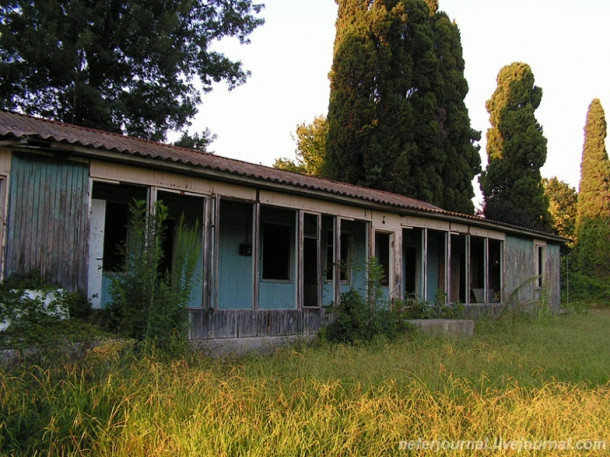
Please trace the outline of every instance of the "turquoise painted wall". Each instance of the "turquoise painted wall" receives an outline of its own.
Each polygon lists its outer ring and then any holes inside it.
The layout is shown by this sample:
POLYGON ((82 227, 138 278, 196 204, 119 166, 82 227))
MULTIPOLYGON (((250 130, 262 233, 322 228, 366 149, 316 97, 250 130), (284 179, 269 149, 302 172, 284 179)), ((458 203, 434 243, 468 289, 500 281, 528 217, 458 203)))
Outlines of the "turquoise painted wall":
POLYGON ((240 255, 239 250, 240 244, 251 243, 252 237, 252 205, 222 200, 220 206, 219 247, 218 252, 219 258, 218 275, 219 273, 218 308, 223 309, 253 309, 253 257, 240 255))

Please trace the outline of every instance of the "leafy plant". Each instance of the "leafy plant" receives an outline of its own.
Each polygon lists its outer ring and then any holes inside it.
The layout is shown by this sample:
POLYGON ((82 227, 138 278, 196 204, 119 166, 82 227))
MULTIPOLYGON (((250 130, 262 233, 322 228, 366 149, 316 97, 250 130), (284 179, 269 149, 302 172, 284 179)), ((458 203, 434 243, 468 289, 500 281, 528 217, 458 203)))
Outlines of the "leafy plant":
POLYGON ((408 295, 402 304, 402 309, 405 315, 411 319, 460 319, 464 317, 465 311, 464 305, 460 302, 448 303, 446 293, 439 289, 436 294, 433 302, 419 300, 417 296, 413 295, 408 295))
POLYGON ((400 307, 396 306, 385 298, 381 284, 381 280, 384 276, 383 268, 378 262, 376 258, 372 258, 366 266, 367 272, 367 289, 364 294, 352 287, 341 295, 339 305, 329 307, 335 319, 321 331, 322 338, 335 342, 370 341, 377 337, 386 338, 392 340, 412 330, 412 326, 408 323, 405 315, 401 312, 400 307))
POLYGON ((40 349, 57 348, 67 341, 83 341, 101 333, 88 322, 91 316, 91 305, 84 293, 80 291, 72 292, 63 289, 43 276, 35 269, 25 274, 8 277, 0 286, 0 321, 8 325, 6 329, 0 333, 0 347, 19 349, 36 347, 40 349))
POLYGON ((149 214, 145 201, 135 201, 131 207, 127 241, 122 248, 125 260, 122 270, 111 275, 111 292, 112 301, 108 308, 108 313, 112 327, 123 336, 149 342, 154 346, 168 350, 185 339, 187 327, 187 315, 185 311, 194 283, 194 273, 201 248, 200 233, 199 227, 186 227, 183 217, 179 223, 177 233, 176 252, 171 273, 159 271, 164 254, 162 246, 166 233, 165 224, 167 217, 167 208, 160 202, 156 202, 154 214, 149 214))

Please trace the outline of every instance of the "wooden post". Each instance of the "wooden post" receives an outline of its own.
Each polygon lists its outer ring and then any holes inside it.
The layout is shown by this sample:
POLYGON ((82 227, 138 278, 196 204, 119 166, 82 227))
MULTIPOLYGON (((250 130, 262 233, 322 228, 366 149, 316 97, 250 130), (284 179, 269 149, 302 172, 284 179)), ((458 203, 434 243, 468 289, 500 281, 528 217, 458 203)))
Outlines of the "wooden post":
POLYGON ((334 299, 336 307, 340 304, 341 282, 340 273, 341 275, 341 220, 339 216, 334 216, 334 251, 333 255, 334 259, 333 270, 334 299))
POLYGON ((296 309, 303 309, 304 293, 304 234, 304 211, 299 209, 296 213, 297 254, 297 265, 296 272, 297 270, 296 299, 296 309))
POLYGON ((424 228, 422 231, 422 266, 422 280, 421 282, 423 290, 421 296, 423 301, 428 301, 428 238, 428 229, 424 228))
POLYGON ((252 247, 253 269, 253 309, 258 311, 259 307, 260 274, 260 204, 258 200, 258 191, 257 194, 257 201, 253 206, 253 240, 252 247))
POLYGON ((470 269, 471 265, 470 259, 471 251, 470 253, 471 243, 470 234, 465 235, 465 276, 464 281, 465 281, 464 285, 465 289, 464 301, 465 305, 470 303, 470 297, 471 273, 470 269))
POLYGON ((487 236, 484 240, 484 299, 483 301, 486 305, 489 301, 488 294, 489 286, 489 266, 490 268, 489 261, 489 239, 487 236))
POLYGON ((390 298, 396 298, 400 299, 403 298, 403 281, 402 255, 403 251, 402 242, 402 229, 397 231, 393 232, 390 238, 390 243, 393 262, 392 262, 394 271, 392 276, 393 278, 393 282, 391 291, 390 298))
POLYGON ((317 252, 317 270, 316 274, 317 282, 317 289, 318 307, 322 307, 322 297, 324 281, 323 274, 323 266, 322 243, 322 218, 320 214, 317 214, 317 242, 316 246, 317 252))
POLYGON ((445 235, 445 286, 446 304, 451 303, 451 281, 452 277, 451 272, 451 261, 452 263, 451 246, 452 242, 451 238, 452 236, 450 232, 446 232, 445 235))
POLYGON ((212 247, 211 252, 213 253, 212 264, 212 271, 213 279, 211 282, 212 286, 211 299, 211 306, 214 310, 218 308, 219 275, 219 260, 220 238, 220 210, 221 200, 220 195, 215 195, 212 204, 211 212, 212 234, 212 247))

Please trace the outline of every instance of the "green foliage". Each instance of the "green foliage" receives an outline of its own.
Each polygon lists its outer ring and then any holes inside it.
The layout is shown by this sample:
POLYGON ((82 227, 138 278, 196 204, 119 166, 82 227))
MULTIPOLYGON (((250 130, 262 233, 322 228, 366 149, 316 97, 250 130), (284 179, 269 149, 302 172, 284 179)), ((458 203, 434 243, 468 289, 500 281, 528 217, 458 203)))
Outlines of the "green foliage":
POLYGON ((480 182, 484 198, 484 214, 486 218, 540 230, 550 230, 551 220, 548 209, 549 203, 542 184, 540 170, 546 160, 546 140, 534 114, 542 99, 542 89, 534 84, 534 76, 528 64, 515 62, 502 68, 497 76, 497 88, 486 105, 492 127, 487 131, 487 147, 488 167, 481 175, 480 182))
POLYGON ((610 308, 610 282, 600 279, 586 272, 573 268, 569 275, 570 293, 569 300, 570 307, 583 308, 587 308, 601 307, 610 308))
POLYGON ((583 281, 583 285, 588 284, 587 291, 581 291, 587 295, 591 288, 595 290, 594 295, 599 294, 596 287, 589 286, 600 281, 610 283, 610 163, 605 145, 606 133, 606 122, 603 108, 599 100, 595 98, 589 106, 585 128, 585 139, 581 164, 581 175, 576 227, 577 238, 576 253, 576 265, 580 275, 589 277, 591 281, 583 281))
POLYGON ((437 11, 437 3, 420 0, 385 1, 341 0, 339 5, 333 63, 330 75, 331 89, 329 105, 326 156, 322 170, 323 176, 342 181, 393 192, 425 200, 449 210, 473 214, 474 208, 471 199, 474 195, 471 182, 481 166, 478 150, 473 143, 480 138, 472 129, 464 101, 468 88, 464 75, 464 63, 458 27, 442 12, 437 11))
POLYGON ((16 275, 8 278, 0 284, 0 322, 10 323, 7 329, 0 333, 0 347, 14 349, 60 349, 66 342, 87 341, 102 333, 91 324, 91 305, 84 293, 80 291, 70 292, 51 282, 34 270, 23 275, 16 275))
POLYGON ((194 283, 194 273, 201 247, 201 240, 198 227, 185 227, 183 219, 179 223, 174 262, 171 273, 158 271, 164 255, 162 245, 165 235, 165 221, 167 217, 167 209, 160 201, 156 204, 154 214, 149 215, 145 201, 135 201, 131 207, 127 241, 123 249, 125 260, 122 270, 111 275, 111 290, 112 301, 107 308, 112 328, 118 331, 120 335, 147 342, 164 350, 170 350, 185 339, 187 327, 187 314, 186 309, 194 283))
POLYGON ((237 37, 242 44, 247 42, 247 36, 264 20, 255 16, 263 8, 249 0, 231 0, 220 2, 181 0, 136 0, 125 2, 95 0, 84 2, 61 0, 50 2, 40 2, 28 0, 11 0, 2 2, 0 13, 0 108, 21 111, 83 126, 124 133, 157 141, 164 139, 168 129, 179 129, 188 124, 197 112, 202 93, 211 90, 213 82, 226 81, 230 88, 245 81, 248 75, 241 64, 210 48, 214 42, 225 37, 237 37))
POLYGON ((384 296, 381 281, 384 275, 383 268, 373 256, 367 265, 367 291, 363 292, 350 287, 350 290, 341 294, 339 305, 332 306, 328 309, 333 313, 333 321, 321 331, 321 338, 333 342, 364 342, 379 338, 392 340, 404 335, 412 330, 412 326, 407 322, 407 318, 401 311, 400 307, 388 302, 384 296))
POLYGON ((177 146, 189 149, 198 150, 202 152, 211 152, 208 149, 211 143, 217 139, 217 134, 212 134, 210 130, 206 128, 201 133, 197 132, 191 135, 187 132, 183 132, 183 133, 179 140, 173 143, 176 147, 177 146))
POLYGON ((463 319, 465 314, 465 306, 460 302, 452 303, 448 303, 444 292, 439 290, 437 293, 433 302, 419 300, 415 295, 408 296, 401 305, 400 305, 406 318, 413 319, 463 319))
POLYGON ((315 176, 321 176, 322 172, 322 168, 325 156, 326 140, 328 132, 328 124, 325 116, 316 116, 311 124, 307 124, 303 123, 298 125, 296 131, 296 140, 297 144, 296 155, 296 161, 285 158, 277 158, 273 166, 278 169, 300 173, 315 176))
POLYGON ((552 228, 554 233, 558 235, 574 241, 575 233, 578 195, 575 189, 556 177, 549 179, 543 178, 542 182, 544 187, 545 193, 549 201, 549 211, 553 223, 552 228))
POLYGON ((610 164, 605 144, 607 133, 607 125, 603 108, 599 99, 594 99, 589 106, 585 128, 585 138, 581 163, 581 176, 579 188, 577 225, 582 225, 587 218, 593 218, 610 215, 610 164))

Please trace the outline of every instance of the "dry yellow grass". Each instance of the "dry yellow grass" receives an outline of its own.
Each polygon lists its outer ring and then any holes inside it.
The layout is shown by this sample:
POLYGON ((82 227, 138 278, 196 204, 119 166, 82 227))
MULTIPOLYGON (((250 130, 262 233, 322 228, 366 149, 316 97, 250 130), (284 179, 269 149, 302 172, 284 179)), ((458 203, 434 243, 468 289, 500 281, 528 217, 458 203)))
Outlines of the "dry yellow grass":
POLYGON ((445 340, 420 337, 390 344, 382 343, 361 347, 325 345, 282 350, 271 356, 254 356, 239 360, 180 359, 170 362, 139 356, 116 357, 116 350, 99 350, 87 361, 76 364, 63 363, 45 367, 31 366, 0 373, 0 451, 2 455, 161 456, 304 456, 473 455, 472 446, 487 444, 488 449, 475 450, 474 455, 551 455, 570 456, 583 455, 579 449, 554 450, 551 446, 580 445, 580 440, 606 441, 606 450, 590 451, 587 455, 610 455, 610 357, 608 353, 610 312, 532 322, 516 322, 483 328, 474 338, 445 340), (426 441, 438 446, 462 446, 462 449, 423 450, 426 441), (547 449, 503 449, 509 446, 547 445, 547 449))

